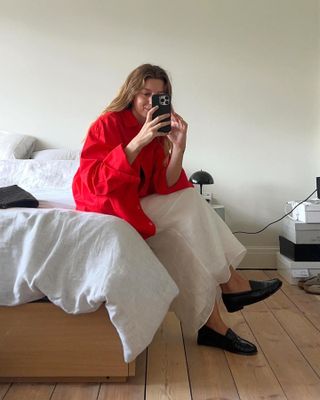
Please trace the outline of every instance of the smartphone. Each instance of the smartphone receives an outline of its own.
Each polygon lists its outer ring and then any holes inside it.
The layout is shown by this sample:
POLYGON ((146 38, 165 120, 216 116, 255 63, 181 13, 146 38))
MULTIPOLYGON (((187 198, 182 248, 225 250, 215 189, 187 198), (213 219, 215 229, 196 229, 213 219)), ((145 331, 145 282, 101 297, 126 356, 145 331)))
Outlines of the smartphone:
MULTIPOLYGON (((152 96, 152 107, 158 106, 159 107, 153 114, 152 119, 155 119, 157 116, 169 113, 170 115, 171 113, 171 100, 170 95, 166 93, 161 93, 163 94, 156 94, 152 96)), ((171 130, 171 126, 169 123, 168 125, 163 127, 159 128, 158 132, 169 133, 171 130)), ((162 122, 168 121, 172 121, 171 120, 170 116, 169 118, 162 120, 162 122)))

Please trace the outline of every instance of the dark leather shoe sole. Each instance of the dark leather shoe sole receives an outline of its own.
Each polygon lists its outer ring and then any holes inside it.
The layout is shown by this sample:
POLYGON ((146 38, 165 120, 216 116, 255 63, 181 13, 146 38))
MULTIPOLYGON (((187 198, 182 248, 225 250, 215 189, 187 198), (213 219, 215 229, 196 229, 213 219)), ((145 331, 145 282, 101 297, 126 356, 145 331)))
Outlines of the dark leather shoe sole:
POLYGON ((257 349, 255 345, 247 340, 243 339, 237 335, 229 328, 225 336, 213 330, 206 326, 204 326, 198 331, 197 344, 200 345, 214 347, 218 348, 234 353, 242 355, 254 355, 257 353, 257 349))
POLYGON ((234 312, 240 310, 245 306, 256 303, 263 300, 267 298, 273 294, 282 287, 282 281, 278 279, 271 279, 273 280, 261 281, 249 281, 252 290, 244 292, 226 294, 222 293, 222 299, 229 313, 230 312, 234 312))

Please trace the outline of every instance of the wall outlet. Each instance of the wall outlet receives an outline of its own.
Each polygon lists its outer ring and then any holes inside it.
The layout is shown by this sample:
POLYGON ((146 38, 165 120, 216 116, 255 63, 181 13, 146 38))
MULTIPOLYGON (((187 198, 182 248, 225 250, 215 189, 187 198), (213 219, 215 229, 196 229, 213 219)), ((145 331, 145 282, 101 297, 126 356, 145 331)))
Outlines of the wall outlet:
POLYGON ((317 192, 317 196, 319 200, 320 198, 320 177, 318 177, 316 178, 317 192))

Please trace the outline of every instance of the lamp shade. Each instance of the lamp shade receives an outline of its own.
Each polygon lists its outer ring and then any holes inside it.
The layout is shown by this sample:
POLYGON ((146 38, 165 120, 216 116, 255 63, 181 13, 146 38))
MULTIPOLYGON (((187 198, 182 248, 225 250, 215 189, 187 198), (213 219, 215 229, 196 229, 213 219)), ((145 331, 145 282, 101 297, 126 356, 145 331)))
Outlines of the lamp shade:
POLYGON ((213 177, 207 172, 202 170, 198 171, 197 171, 190 176, 189 181, 193 183, 193 184, 197 184, 200 185, 200 192, 202 195, 202 187, 203 185, 212 184, 214 183, 213 177))
POLYGON ((197 171, 191 175, 189 181, 195 184, 205 185, 214 183, 213 177, 207 172, 202 170, 198 171, 197 171))

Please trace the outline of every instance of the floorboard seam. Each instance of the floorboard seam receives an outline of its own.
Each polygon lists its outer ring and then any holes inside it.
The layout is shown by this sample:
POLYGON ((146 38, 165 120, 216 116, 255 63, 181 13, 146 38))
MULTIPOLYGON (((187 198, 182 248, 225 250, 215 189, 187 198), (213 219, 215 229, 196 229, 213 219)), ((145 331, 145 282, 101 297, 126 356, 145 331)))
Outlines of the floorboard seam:
POLYGON ((180 321, 180 328, 183 344, 185 357, 187 372, 189 386, 190 396, 191 400, 193 400, 192 386, 189 369, 189 365, 188 360, 186 347, 185 342, 182 325, 180 321))

